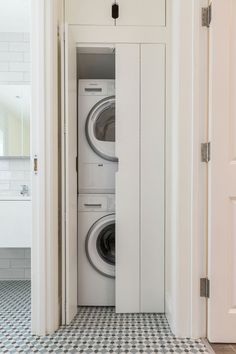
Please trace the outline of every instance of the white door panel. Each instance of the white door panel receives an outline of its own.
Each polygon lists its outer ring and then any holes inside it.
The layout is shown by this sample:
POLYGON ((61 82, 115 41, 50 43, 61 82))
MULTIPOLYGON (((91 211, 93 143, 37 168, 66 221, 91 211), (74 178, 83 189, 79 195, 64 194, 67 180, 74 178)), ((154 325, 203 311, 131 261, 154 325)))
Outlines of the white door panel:
POLYGON ((65 10, 66 22, 70 24, 89 25, 114 25, 114 20, 111 15, 111 9, 113 0, 65 0, 65 10))
POLYGON ((142 45, 134 44, 116 45, 116 154, 119 159, 119 166, 116 178, 116 290, 116 312, 164 312, 164 176, 164 160, 165 108, 165 45, 149 44, 142 45))
POLYGON ((116 155, 119 160, 118 172, 116 176, 116 312, 139 312, 140 292, 139 270, 140 264, 140 229, 139 225, 140 221, 139 180, 140 167, 139 158, 140 116, 140 96, 139 92, 140 88, 140 46, 137 44, 122 44, 116 46, 116 155))
POLYGON ((141 312, 164 312, 164 194, 165 188, 164 177, 165 161, 164 163, 165 153, 164 149, 165 143, 164 137, 165 131, 165 45, 155 44, 145 44, 141 46, 141 126, 140 130, 141 134, 141 144, 140 148, 141 154, 141 238, 141 312))
POLYGON ((236 226, 236 98, 236 71, 235 67, 236 59, 236 5, 235 0, 213 0, 213 9, 210 39, 211 47, 211 56, 210 60, 211 66, 211 87, 210 136, 212 156, 210 164, 209 189, 209 204, 210 208, 209 223, 209 274, 211 285, 208 312, 208 339, 213 342, 236 342, 236 226))
POLYGON ((66 271, 65 278, 66 296, 65 300, 66 304, 66 322, 68 325, 77 313, 77 176, 76 167, 77 145, 77 115, 76 110, 77 104, 77 91, 76 68, 76 47, 68 26, 66 29, 65 54, 65 134, 65 214, 65 245, 66 271))
POLYGON ((119 17, 116 21, 116 25, 137 26, 165 26, 166 13, 166 0, 120 0, 116 2, 119 4, 119 17))

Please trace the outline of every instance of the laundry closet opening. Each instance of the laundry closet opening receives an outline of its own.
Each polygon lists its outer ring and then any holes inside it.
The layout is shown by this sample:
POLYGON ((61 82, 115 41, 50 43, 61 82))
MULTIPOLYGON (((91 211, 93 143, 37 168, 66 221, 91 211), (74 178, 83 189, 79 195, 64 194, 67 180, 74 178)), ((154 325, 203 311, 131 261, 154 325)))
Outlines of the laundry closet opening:
POLYGON ((65 155, 66 185, 65 290, 65 317, 68 324, 77 311, 76 306, 115 306, 116 313, 164 313, 164 257, 165 171, 165 93, 166 49, 164 44, 118 43, 81 43, 76 40, 77 29, 70 27, 66 36, 65 91, 65 118, 66 134, 65 155), (74 169, 77 156, 77 175, 74 169))
POLYGON ((115 48, 109 47, 77 47, 77 77, 78 107, 78 187, 78 306, 115 306, 115 273, 116 253, 115 246, 116 242, 115 229, 115 177, 118 165, 115 148, 116 133, 115 110, 115 48))

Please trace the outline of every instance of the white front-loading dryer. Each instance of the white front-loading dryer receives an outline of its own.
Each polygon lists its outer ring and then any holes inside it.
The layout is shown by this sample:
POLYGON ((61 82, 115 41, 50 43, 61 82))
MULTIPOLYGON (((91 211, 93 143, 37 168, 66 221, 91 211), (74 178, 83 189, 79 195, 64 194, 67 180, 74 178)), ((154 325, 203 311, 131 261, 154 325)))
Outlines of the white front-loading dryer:
POLYGON ((115 174, 117 170, 117 159, 115 155, 115 80, 79 80, 78 99, 78 144, 79 172, 78 177, 79 193, 115 193, 115 174))
POLYGON ((107 194, 103 195, 97 194, 81 194, 78 198, 78 287, 78 306, 115 306, 115 195, 107 194))

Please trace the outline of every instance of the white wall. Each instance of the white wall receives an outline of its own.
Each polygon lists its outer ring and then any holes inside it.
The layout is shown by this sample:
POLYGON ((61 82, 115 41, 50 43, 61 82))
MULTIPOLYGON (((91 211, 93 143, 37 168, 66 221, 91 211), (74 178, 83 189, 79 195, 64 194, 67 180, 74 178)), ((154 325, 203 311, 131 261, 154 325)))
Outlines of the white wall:
POLYGON ((0 32, 29 32, 30 26, 30 4, 31 0, 0 0, 0 32))

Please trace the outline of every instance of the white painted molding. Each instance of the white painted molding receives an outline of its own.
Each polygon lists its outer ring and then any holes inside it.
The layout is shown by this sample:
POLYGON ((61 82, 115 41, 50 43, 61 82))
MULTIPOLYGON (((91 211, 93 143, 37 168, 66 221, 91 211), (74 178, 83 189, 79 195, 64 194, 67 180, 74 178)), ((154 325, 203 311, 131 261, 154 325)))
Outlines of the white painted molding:
POLYGON ((191 338, 204 338, 207 334, 207 328, 206 299, 199 296, 200 278, 206 277, 207 273, 207 219, 208 215, 207 208, 207 180, 208 168, 207 164, 201 162, 201 153, 200 144, 208 141, 208 125, 209 85, 209 74, 208 70, 209 64, 209 29, 201 25, 201 9, 208 6, 209 0, 200 0, 193 2, 193 90, 193 127, 192 142, 193 146, 192 153, 192 221, 191 258, 191 338))
POLYGON ((57 0, 33 0, 32 5, 32 36, 31 40, 32 48, 32 135, 32 160, 36 155, 38 159, 38 171, 36 175, 32 170, 32 193, 33 215, 32 240, 32 333, 38 335, 44 335, 52 333, 59 327, 58 276, 58 131, 58 99, 57 44, 57 0))
POLYGON ((171 72, 170 85, 167 95, 170 106, 167 111, 167 151, 166 166, 167 170, 166 191, 167 195, 166 204, 166 314, 173 332, 176 336, 197 338, 206 335, 206 313, 205 300, 200 299, 199 288, 199 280, 205 271, 204 237, 201 226, 204 203, 204 186, 199 157, 200 141, 203 135, 200 111, 203 111, 201 93, 202 89, 202 75, 207 75, 202 70, 201 56, 208 54, 201 52, 199 45, 201 26, 200 22, 202 1, 188 0, 176 0, 172 2, 171 15, 171 54, 172 62, 169 63, 171 72))

